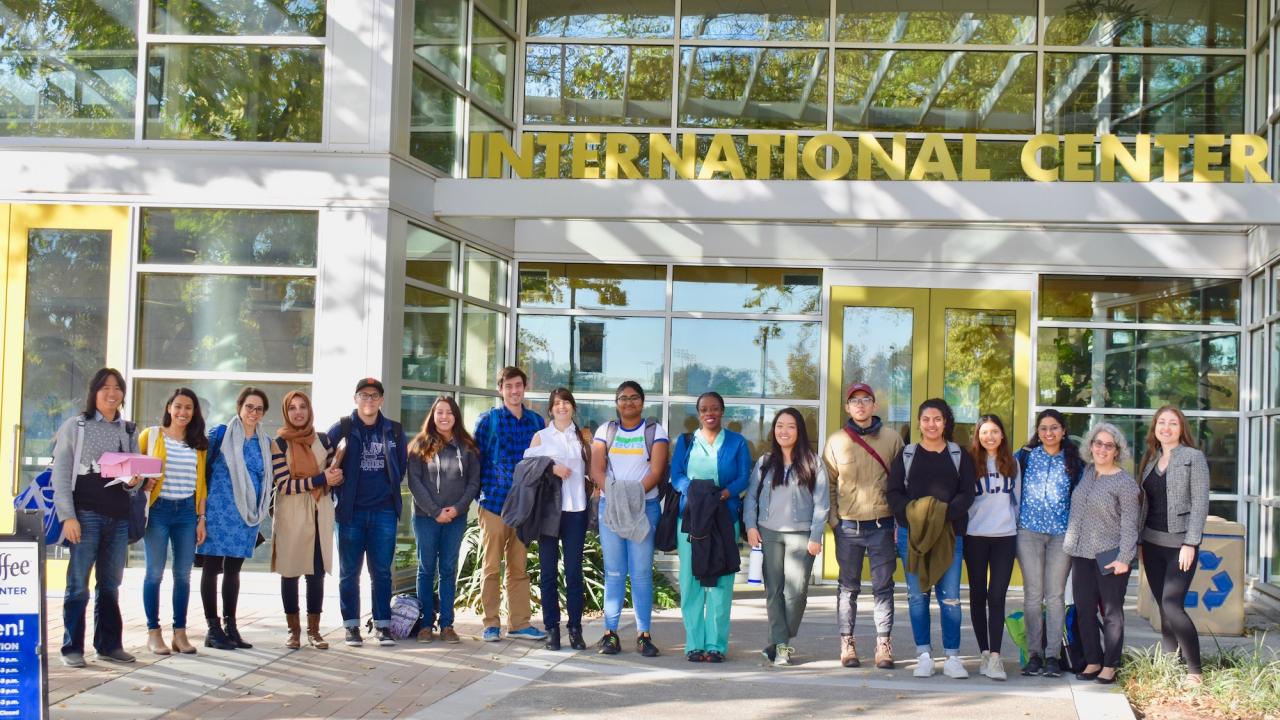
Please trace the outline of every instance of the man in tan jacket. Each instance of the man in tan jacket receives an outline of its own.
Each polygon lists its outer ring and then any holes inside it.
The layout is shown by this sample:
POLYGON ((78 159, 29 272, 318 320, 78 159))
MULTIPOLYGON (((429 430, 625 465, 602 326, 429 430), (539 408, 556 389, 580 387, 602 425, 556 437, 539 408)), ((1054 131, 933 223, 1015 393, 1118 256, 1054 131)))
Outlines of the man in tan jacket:
POLYGON ((839 570, 839 585, 837 597, 837 618, 841 639, 840 660, 845 667, 860 666, 854 635, 864 555, 870 562, 877 639, 875 655, 876 667, 883 669, 893 669, 891 635, 894 617, 894 573, 897 561, 894 518, 885 495, 889 466, 902 451, 904 444, 901 436, 882 425, 872 387, 864 383, 854 383, 846 392, 845 408, 850 417, 843 427, 827 439, 823 457, 831 487, 829 522, 833 529, 839 570))

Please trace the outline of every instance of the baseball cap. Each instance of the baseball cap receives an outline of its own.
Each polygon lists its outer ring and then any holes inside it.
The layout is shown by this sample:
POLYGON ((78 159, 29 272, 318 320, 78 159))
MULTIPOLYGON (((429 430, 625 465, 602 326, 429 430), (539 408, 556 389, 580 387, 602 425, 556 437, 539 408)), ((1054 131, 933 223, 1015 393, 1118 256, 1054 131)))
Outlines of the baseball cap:
POLYGON ((385 390, 383 385, 377 378, 367 377, 360 380, 357 385, 355 391, 357 393, 366 388, 373 387, 381 394, 385 394, 385 390))
POLYGON ((868 384, 859 382, 851 385, 846 392, 846 402, 856 393, 861 392, 865 393, 871 397, 874 402, 875 398, 875 395, 872 389, 868 384))

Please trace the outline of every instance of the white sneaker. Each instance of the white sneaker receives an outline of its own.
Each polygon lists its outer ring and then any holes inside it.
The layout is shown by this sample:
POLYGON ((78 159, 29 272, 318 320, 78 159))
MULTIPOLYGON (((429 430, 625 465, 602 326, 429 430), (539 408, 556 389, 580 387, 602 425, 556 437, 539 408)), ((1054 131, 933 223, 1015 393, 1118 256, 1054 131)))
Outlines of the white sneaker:
POLYGON ((999 654, 992 654, 988 656, 987 664, 983 670, 983 674, 992 680, 1001 681, 1007 680, 1007 675, 999 654))
POLYGON ((954 679, 965 679, 969 678, 969 674, 958 656, 947 656, 943 666, 943 673, 948 677, 954 679))
POLYGON ((791 657, 794 652, 794 648, 781 643, 775 645, 775 656, 773 662, 773 666, 785 666, 791 664, 791 657))
POLYGON ((981 651, 980 674, 984 676, 988 676, 988 666, 991 653, 988 651, 981 651))
POLYGON ((934 673, 934 662, 929 652, 925 652, 920 654, 917 659, 918 663, 913 673, 914 677, 926 678, 931 677, 934 673))

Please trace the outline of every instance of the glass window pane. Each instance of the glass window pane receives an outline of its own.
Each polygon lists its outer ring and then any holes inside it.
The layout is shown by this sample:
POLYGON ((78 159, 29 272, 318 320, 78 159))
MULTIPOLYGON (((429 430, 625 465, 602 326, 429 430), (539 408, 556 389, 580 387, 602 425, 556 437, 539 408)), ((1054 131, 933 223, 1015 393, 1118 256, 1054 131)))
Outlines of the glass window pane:
POLYGON ((674 394, 697 395, 712 389, 727 397, 779 397, 816 400, 818 396, 818 359, 820 355, 820 324, 814 322, 703 319, 672 319, 672 390, 674 394))
MULTIPOLYGON (((186 387, 194 390, 200 400, 201 410, 208 429, 229 422, 236 414, 236 399, 243 388, 250 385, 265 391, 269 400, 269 410, 262 415, 261 426, 271 438, 283 424, 283 415, 280 403, 288 392, 300 390, 314 399, 311 383, 195 379, 176 377, 163 379, 142 379, 134 381, 134 393, 130 398, 133 409, 133 419, 141 425, 158 425, 162 419, 166 404, 176 387, 186 387)), ((319 431, 326 431, 337 418, 317 417, 314 423, 319 431)))
POLYGON ((1078 276, 1046 276, 1041 277, 1039 308, 1041 320, 1126 322, 1225 325, 1240 324, 1241 282, 1235 279, 1220 279, 1078 276))
POLYGON ((406 276, 410 278, 449 289, 455 289, 455 269, 458 251, 458 242, 426 229, 410 224, 406 240, 406 276))
POLYGON ((1036 59, 1034 53, 939 51, 850 50, 836 52, 835 128, 860 130, 967 131, 1030 133, 1035 131, 1036 59))
POLYGON ((1267 313, 1266 295, 1267 285, 1266 272, 1261 272, 1250 278, 1251 298, 1251 308, 1246 322, 1253 323, 1261 322, 1267 313))
POLYGON ((201 0, 195 3, 184 0, 154 0, 152 6, 152 32, 160 34, 185 35, 266 35, 323 37, 325 33, 326 17, 324 0, 201 0))
MULTIPOLYGON (((770 446, 769 436, 776 413, 787 406, 779 405, 754 405, 726 403, 723 426, 745 436, 753 460, 769 450, 770 446)), ((667 429, 673 438, 680 433, 697 431, 698 425, 696 405, 692 403, 671 403, 670 408, 671 425, 667 429)), ((811 447, 817 452, 818 439, 821 434, 817 418, 818 412, 815 406, 796 406, 805 421, 811 447)))
POLYGON ((995 413, 1012 424, 1014 409, 1014 369, 1016 362, 1014 349, 1016 332, 1014 311, 947 308, 943 311, 945 329, 943 367, 944 399, 953 407, 955 418, 955 442, 968 447, 979 416, 988 413, 995 413))
POLYGON ((1121 55, 1048 53, 1045 57, 1044 131, 1057 134, 1076 133, 1094 134, 1108 132, 1120 135, 1186 133, 1240 133, 1244 127, 1244 58, 1232 56, 1121 55))
POLYGON ((519 265, 519 307, 654 310, 664 310, 666 299, 666 267, 658 265, 534 263, 525 262, 519 265))
MULTIPOLYGON (((427 413, 436 399, 442 395, 451 395, 451 393, 433 390, 421 390, 409 388, 405 388, 401 390, 400 403, 400 415, 399 420, 402 424, 407 435, 411 438, 422 428, 427 413)), ((470 428, 470 423, 464 422, 464 426, 470 428)))
POLYGON ((592 0, 586 3, 579 0, 530 0, 527 4, 527 24, 529 36, 633 39, 646 38, 672 38, 674 33, 674 4, 672 0, 592 0))
POLYGON ((6 59, 0 63, 0 136, 111 138, 133 138, 138 46, 136 35, 137 4, 135 0, 93 0, 89 2, 0 0, 0 54, 6 59))
POLYGON ((1256 57, 1255 72, 1256 70, 1255 116, 1250 130, 1265 126, 1271 110, 1270 101, 1270 85, 1271 67, 1269 47, 1264 46, 1263 51, 1256 57))
POLYGON ((472 32, 471 90, 510 116, 512 111, 515 43, 489 19, 480 13, 475 13, 472 32))
POLYGON ((823 40, 828 39, 829 0, 772 0, 768 3, 762 3, 757 0, 684 0, 681 4, 681 32, 683 38, 723 40, 823 40))
POLYGON ((1271 288, 1269 308, 1271 313, 1280 312, 1280 264, 1271 265, 1271 273, 1274 283, 1271 288))
POLYGON ((912 396, 914 311, 910 308, 846 307, 843 314, 843 355, 840 388, 844 389, 856 382, 867 383, 875 392, 880 416, 887 427, 902 435, 905 441, 909 441, 913 420, 912 396))
POLYGON ((1119 408, 1133 407, 1154 409, 1164 404, 1173 404, 1187 410, 1239 410, 1239 335, 1145 330, 1113 330, 1042 327, 1039 331, 1037 354, 1039 386, 1038 402, 1042 405, 1073 407, 1093 406, 1119 408))
POLYGON ((1274 323, 1269 326, 1271 335, 1271 362, 1270 375, 1271 397, 1268 407, 1280 407, 1280 323, 1274 323))
POLYGON ((413 70, 413 86, 411 96, 410 139, 410 155, 451 175, 456 175, 462 155, 462 135, 460 131, 463 115, 462 97, 416 66, 413 70))
POLYGON ((1229 521, 1237 521, 1237 517, 1239 504, 1237 500, 1232 499, 1230 500, 1211 500, 1209 504, 1209 514, 1213 516, 1217 516, 1229 521))
MULTIPOLYGON (((1193 440, 1206 457, 1210 471, 1210 487, 1213 492, 1236 493, 1239 456, 1238 420, 1234 418, 1203 418, 1189 417, 1188 422, 1193 440)), ((1143 452, 1151 418, 1149 415, 1091 415, 1086 412, 1065 412, 1068 433, 1077 444, 1093 423, 1105 421, 1114 424, 1124 435, 1134 456, 1121 465, 1132 474, 1143 452)))
POLYGON ((848 42, 963 44, 995 44, 1002 45, 1031 44, 1035 42, 1036 0, 1005 0, 1001 2, 982 2, 968 1, 939 3, 935 0, 898 0, 894 2, 867 2, 863 0, 837 0, 837 40, 848 42))
POLYGON ((1266 491, 1263 483, 1266 464, 1264 456, 1264 418, 1260 417, 1247 418, 1249 443, 1246 455, 1246 485, 1241 491, 1247 494, 1257 496, 1261 495, 1266 491))
POLYGON ((496 386, 498 372, 504 365, 506 342, 506 314, 465 303, 462 321, 462 384, 471 387, 485 387, 496 386))
POLYGON ((463 54, 466 44, 467 0, 415 0, 414 29, 414 52, 460 84, 464 82, 463 67, 463 54))
POLYGON ((507 261, 467 245, 463 251, 464 263, 464 293, 477 298, 499 304, 507 304, 508 265, 507 261))
POLYGON ((318 213, 310 211, 288 211, 213 209, 143 208, 141 212, 141 240, 138 260, 144 263, 198 265, 248 265, 264 267, 316 267, 318 213))
POLYGON ((313 354, 315 294, 315 278, 224 275, 143 274, 139 278, 137 368, 183 370, 187 369, 244 372, 311 372, 313 354))
POLYGON ((319 142, 321 138, 324 76, 324 48, 215 45, 151 45, 148 56, 148 86, 146 138, 157 139, 262 141, 266 142, 319 142))
POLYGON ((516 0, 477 0, 478 4, 488 11, 494 16, 504 21, 513 28, 515 24, 516 0))
POLYGON ((670 125, 673 59, 673 48, 620 45, 531 45, 526 47, 526 61, 524 113, 526 121, 532 123, 658 126, 670 125))
MULTIPOLYGON (((612 400, 591 400, 577 399, 577 412, 576 421, 580 427, 589 430, 594 434, 595 429, 601 425, 615 419, 617 415, 616 403, 612 400)), ((647 402, 642 411, 642 417, 662 423, 662 404, 658 402, 647 402)), ((544 397, 528 401, 530 405, 541 417, 548 418, 547 401, 544 397)), ((648 393, 646 388, 646 398, 652 400, 648 393)))
POLYGON ((1251 333, 1249 337, 1250 353, 1250 385, 1248 395, 1248 410, 1255 410, 1262 409, 1266 398, 1265 391, 1266 358, 1267 352, 1265 329, 1260 329, 1251 333))
MULTIPOLYGON (((1270 420, 1271 429, 1270 448, 1270 481, 1267 487, 1266 494, 1272 497, 1280 495, 1280 416, 1272 416, 1270 420)), ((1280 535, 1280 525, 1273 529, 1280 535)))
POLYGON ((454 381, 454 326, 456 314, 456 301, 409 285, 405 290, 403 325, 401 377, 406 380, 450 384, 454 381))
POLYGON ((725 47, 692 47, 683 49, 681 62, 682 84, 679 121, 681 125, 701 127, 788 129, 822 129, 826 127, 827 85, 827 58, 825 49, 805 49, 725 47))
POLYGON ((1211 2, 1165 2, 1161 0, 1129 0, 1125 2, 1080 2, 1076 0, 1046 0, 1045 44, 1052 45, 1113 46, 1118 47, 1194 47, 1245 48, 1246 20, 1246 0, 1215 0, 1211 2))
POLYGON ((664 320, 660 318, 612 318, 581 316, 522 315, 518 319, 517 350, 516 364, 529 374, 531 387, 538 392, 548 392, 558 386, 565 386, 577 392, 612 392, 625 380, 636 380, 652 395, 661 395, 664 364, 664 320))
POLYGON ((677 310, 797 314, 818 314, 821 309, 822 270, 817 269, 676 266, 674 270, 673 308, 677 310))
MULTIPOLYGON (((462 420, 466 427, 473 431, 480 414, 499 405, 502 401, 495 395, 476 395, 459 393, 456 398, 463 416, 462 420)), ((492 383, 496 388, 496 382, 492 383)))

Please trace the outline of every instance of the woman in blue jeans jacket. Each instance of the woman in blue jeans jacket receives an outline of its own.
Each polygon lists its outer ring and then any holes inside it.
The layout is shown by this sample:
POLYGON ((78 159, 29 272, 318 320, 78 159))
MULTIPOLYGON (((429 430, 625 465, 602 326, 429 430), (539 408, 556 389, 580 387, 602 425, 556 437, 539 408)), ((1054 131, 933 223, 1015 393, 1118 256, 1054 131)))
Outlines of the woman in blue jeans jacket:
MULTIPOLYGON (((693 480, 714 481, 721 489, 721 497, 735 523, 735 536, 739 531, 741 498, 747 487, 752 465, 748 446, 742 435, 721 427, 725 408, 723 399, 717 392, 705 392, 697 400, 699 427, 696 432, 681 434, 674 448, 671 476, 672 487, 681 493, 681 512, 683 516, 685 497, 693 480)), ((685 657, 691 662, 724 662, 728 648, 734 575, 723 575, 714 587, 705 588, 692 573, 692 548, 682 520, 676 539, 680 562, 681 609, 686 632, 685 657)))

